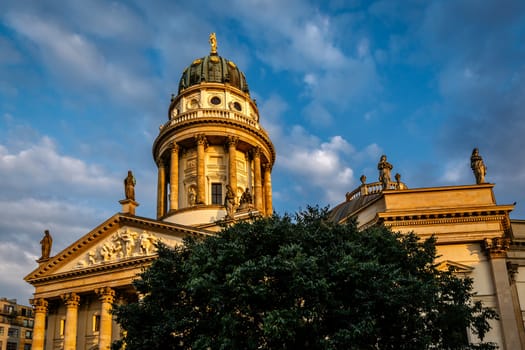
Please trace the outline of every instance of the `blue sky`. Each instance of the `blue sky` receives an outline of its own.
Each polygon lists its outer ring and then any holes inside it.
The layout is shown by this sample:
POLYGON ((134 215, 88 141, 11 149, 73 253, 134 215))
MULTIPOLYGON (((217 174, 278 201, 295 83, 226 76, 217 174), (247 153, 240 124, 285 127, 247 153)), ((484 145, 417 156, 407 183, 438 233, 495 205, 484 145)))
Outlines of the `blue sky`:
POLYGON ((21 279, 36 266, 44 229, 49 229, 54 238, 53 255, 121 209, 118 201, 124 197, 122 181, 130 168, 137 178, 138 216, 155 217, 156 169, 150 150, 159 126, 166 121, 171 93, 176 93, 181 72, 194 59, 209 54, 208 34, 216 31, 219 54, 235 62, 245 72, 252 96, 257 99, 262 123, 272 137, 278 156, 272 173, 275 211, 293 212, 309 204, 334 205, 344 200, 344 194, 356 187, 362 173, 372 182, 378 177, 376 166, 381 154, 385 154, 408 187, 422 187, 471 184, 475 181, 468 161, 473 147, 478 147, 488 169, 486 180, 493 183, 498 204, 518 202, 512 218, 525 218, 525 164, 522 152, 525 147, 525 2, 519 0, 389 1, 297 1, 293 0, 155 1, 46 1, 0 0, 0 276, 0 294, 26 303, 33 289, 21 279))

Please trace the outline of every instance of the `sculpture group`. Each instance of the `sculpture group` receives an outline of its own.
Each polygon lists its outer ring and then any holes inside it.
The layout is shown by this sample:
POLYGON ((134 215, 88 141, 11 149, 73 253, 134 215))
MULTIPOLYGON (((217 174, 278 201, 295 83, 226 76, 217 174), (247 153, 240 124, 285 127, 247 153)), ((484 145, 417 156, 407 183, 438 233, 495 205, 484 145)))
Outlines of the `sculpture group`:
POLYGON ((140 233, 127 229, 122 229, 102 244, 88 252, 85 260, 81 260, 78 264, 78 268, 86 267, 92 265, 128 258, 139 256, 145 256, 153 254, 156 252, 155 242, 158 240, 154 235, 146 231, 140 233))

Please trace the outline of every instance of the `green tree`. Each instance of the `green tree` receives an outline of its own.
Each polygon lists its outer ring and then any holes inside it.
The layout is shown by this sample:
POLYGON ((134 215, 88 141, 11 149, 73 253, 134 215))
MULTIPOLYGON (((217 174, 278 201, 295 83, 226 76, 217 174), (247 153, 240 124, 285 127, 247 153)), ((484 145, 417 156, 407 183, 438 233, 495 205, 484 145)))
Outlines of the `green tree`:
POLYGON ((242 222, 225 229, 216 236, 201 240, 187 239, 185 245, 172 249, 159 244, 158 259, 133 282, 138 292, 145 296, 141 301, 116 307, 115 312, 118 321, 126 332, 122 340, 113 345, 118 349, 124 341, 128 350, 177 349, 487 349, 495 349, 494 345, 486 343, 471 345, 467 344, 466 330, 470 329, 482 339, 490 328, 488 321, 497 317, 493 310, 483 308, 480 302, 473 301, 472 279, 455 277, 452 271, 438 271, 434 262, 436 257, 435 238, 420 241, 416 235, 395 233, 380 225, 358 232, 356 223, 338 224, 328 221, 327 209, 310 208, 293 216, 275 216, 248 223, 242 222))

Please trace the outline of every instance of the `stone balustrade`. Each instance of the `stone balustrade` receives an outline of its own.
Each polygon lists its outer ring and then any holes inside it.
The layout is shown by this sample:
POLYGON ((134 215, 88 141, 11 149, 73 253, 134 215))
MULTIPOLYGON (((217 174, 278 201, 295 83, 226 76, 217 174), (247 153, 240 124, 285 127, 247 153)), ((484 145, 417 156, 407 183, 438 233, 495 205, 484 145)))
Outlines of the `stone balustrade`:
POLYGON ((161 130, 165 129, 165 128, 174 126, 187 121, 203 118, 220 118, 227 119, 246 124, 253 128, 259 130, 261 129, 259 123, 255 120, 245 115, 231 111, 227 110, 207 109, 200 109, 196 110, 185 112, 178 115, 161 126, 161 130))
MULTIPOLYGON (((375 183, 363 184, 351 192, 347 192, 345 196, 347 202, 357 199, 363 196, 370 195, 382 192, 384 190, 382 182, 373 182, 375 183)), ((386 190, 392 190, 407 189, 406 185, 402 183, 393 182, 389 182, 386 190)))

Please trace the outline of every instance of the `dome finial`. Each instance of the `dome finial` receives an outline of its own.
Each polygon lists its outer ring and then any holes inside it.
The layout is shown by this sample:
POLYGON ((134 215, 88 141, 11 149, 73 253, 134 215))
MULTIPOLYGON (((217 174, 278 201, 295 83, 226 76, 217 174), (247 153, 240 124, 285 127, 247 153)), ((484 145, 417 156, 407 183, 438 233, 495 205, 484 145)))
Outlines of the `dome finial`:
POLYGON ((210 53, 213 54, 217 54, 217 45, 216 34, 213 32, 212 32, 209 37, 209 41, 211 48, 210 53))

